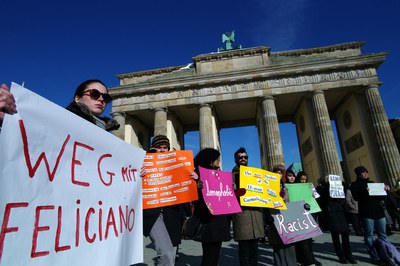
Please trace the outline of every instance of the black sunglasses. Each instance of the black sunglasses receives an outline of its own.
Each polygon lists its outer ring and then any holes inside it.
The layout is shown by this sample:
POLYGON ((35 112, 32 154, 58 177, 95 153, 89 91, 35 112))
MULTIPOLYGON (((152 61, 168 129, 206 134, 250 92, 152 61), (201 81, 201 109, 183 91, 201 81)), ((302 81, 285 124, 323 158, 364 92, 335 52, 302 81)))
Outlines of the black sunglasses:
POLYGON ((102 93, 95 89, 91 89, 91 90, 86 91, 81 95, 86 95, 88 94, 92 100, 98 100, 100 97, 101 96, 106 104, 112 101, 112 98, 110 94, 106 93, 102 93))
POLYGON ((249 156, 240 156, 237 158, 242 159, 246 159, 247 161, 248 157, 249 156))

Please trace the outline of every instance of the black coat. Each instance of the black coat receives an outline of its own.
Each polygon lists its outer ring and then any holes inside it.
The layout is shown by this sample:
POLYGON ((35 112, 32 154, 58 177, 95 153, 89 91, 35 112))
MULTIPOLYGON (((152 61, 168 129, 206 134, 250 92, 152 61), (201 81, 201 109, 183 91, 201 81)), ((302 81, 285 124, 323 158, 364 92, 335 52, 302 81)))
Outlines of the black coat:
POLYGON ((160 208, 147 209, 143 210, 143 235, 147 237, 161 212, 163 213, 163 220, 171 240, 174 247, 181 243, 181 232, 182 228, 181 225, 182 221, 181 220, 181 216, 180 205, 171 205, 173 206, 168 206, 160 208))
MULTIPOLYGON (((202 242, 210 242, 227 241, 231 240, 230 227, 230 215, 212 215, 209 211, 204 201, 201 189, 198 190, 199 199, 194 202, 194 215, 197 215, 200 219, 201 223, 203 224, 205 228, 202 235, 202 242)), ((202 178, 198 173, 200 180, 202 178)))
POLYGON ((357 178, 357 180, 351 184, 351 191, 354 199, 358 202, 358 206, 359 216, 363 218, 380 219, 385 217, 384 209, 382 204, 385 196, 370 196, 367 189, 369 183, 374 183, 368 179, 357 178))
MULTIPOLYGON (((320 195, 323 202, 325 202, 328 212, 329 230, 333 232, 344 232, 349 230, 348 222, 346 216, 346 202, 345 198, 331 198, 329 190, 329 184, 324 184, 326 185, 321 186, 319 190, 320 195)), ((346 189, 347 191, 346 185, 342 182, 344 189, 344 193, 346 196, 346 189)))

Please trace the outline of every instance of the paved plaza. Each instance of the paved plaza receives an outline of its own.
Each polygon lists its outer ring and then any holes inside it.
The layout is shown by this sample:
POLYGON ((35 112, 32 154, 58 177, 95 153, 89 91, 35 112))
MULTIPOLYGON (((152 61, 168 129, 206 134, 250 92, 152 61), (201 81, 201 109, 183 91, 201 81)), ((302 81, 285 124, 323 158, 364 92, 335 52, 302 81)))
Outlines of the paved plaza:
MULTIPOLYGON (((344 265, 339 263, 338 259, 335 253, 329 232, 324 232, 324 234, 314 238, 313 248, 315 257, 324 265, 344 265)), ((202 252, 201 243, 190 240, 182 240, 182 243, 179 247, 179 258, 176 262, 176 266, 195 266, 200 265, 202 252)), ((234 240, 227 242, 223 242, 219 263, 222 266, 239 266, 238 251, 238 244, 234 240)), ((369 255, 368 255, 363 241, 363 237, 354 235, 352 232, 350 238, 354 258, 358 261, 358 265, 373 265, 369 263, 369 255)), ((259 265, 273 265, 272 249, 271 246, 266 243, 260 243, 259 248, 259 265)), ((138 265, 154 265, 154 258, 156 254, 149 238, 144 238, 144 263, 138 265)), ((400 250, 400 232, 394 231, 393 235, 389 236, 390 241, 400 250)))

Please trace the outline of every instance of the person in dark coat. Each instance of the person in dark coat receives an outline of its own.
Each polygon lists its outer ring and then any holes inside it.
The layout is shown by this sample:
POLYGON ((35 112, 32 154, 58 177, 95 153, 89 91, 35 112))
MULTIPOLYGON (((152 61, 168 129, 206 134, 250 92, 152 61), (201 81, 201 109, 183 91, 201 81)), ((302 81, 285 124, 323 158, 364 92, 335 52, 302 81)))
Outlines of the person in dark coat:
MULTIPOLYGON (((150 238, 155 247, 157 253, 156 264, 161 265, 171 266, 175 265, 175 261, 177 252, 177 247, 181 242, 182 221, 181 220, 181 205, 178 204, 168 206, 143 210, 143 235, 150 238)), ((151 146, 152 148, 152 152, 168 152, 170 149, 170 143, 168 138, 163 135, 158 135, 153 138, 151 146)), ((191 178, 197 179, 197 175, 195 173, 191 173, 191 178)))
MULTIPOLYGON (((317 221, 322 231, 329 231, 329 221, 328 216, 327 203, 323 197, 317 197, 316 200, 321 210, 321 212, 316 213, 317 221)), ((316 192, 320 195, 325 188, 324 186, 329 184, 325 184, 325 177, 322 177, 317 180, 316 192)))
POLYGON ((217 266, 219 258, 222 242, 231 240, 230 229, 230 215, 212 215, 206 205, 201 191, 203 183, 199 174, 199 166, 208 169, 220 170, 220 153, 218 150, 210 148, 205 148, 196 155, 194 159, 195 170, 199 177, 198 182, 199 194, 199 199, 194 202, 194 215, 198 216, 203 226, 202 239, 201 241, 203 254, 201 264, 203 266, 217 266))
MULTIPOLYGON (((354 169, 354 171, 357 176, 356 181, 351 184, 351 191, 354 199, 358 201, 359 211, 359 216, 362 222, 364 233, 364 241, 373 264, 379 265, 382 263, 379 258, 377 251, 374 245, 374 232, 375 230, 378 237, 387 240, 386 229, 386 221, 383 204, 382 202, 386 196, 379 196, 369 195, 368 183, 372 183, 374 182, 369 180, 368 171, 364 166, 359 166, 354 169)), ((390 190, 386 185, 384 190, 390 190)))
POLYGON ((395 232, 395 230, 400 231, 400 181, 396 181, 398 185, 396 186, 389 192, 388 193, 389 200, 393 202, 393 210, 392 208, 393 214, 393 228, 392 228, 395 232), (396 222, 398 226, 398 229, 396 229, 396 222))
MULTIPOLYGON (((241 266, 253 265, 256 266, 258 263, 258 243, 260 239, 265 237, 264 231, 263 212, 261 208, 257 207, 251 207, 241 206, 242 212, 233 214, 233 232, 234 240, 238 242, 239 248, 239 260, 241 266)), ((234 154, 234 159, 236 164, 232 171, 233 180, 235 189, 235 193, 238 197, 238 201, 240 202, 239 196, 243 196, 245 192, 245 188, 240 188, 240 165, 247 166, 248 160, 248 156, 245 148, 241 147, 234 154)))
MULTIPOLYGON (((324 188, 320 192, 321 199, 322 197, 327 205, 328 216, 329 222, 329 228, 336 255, 338 256, 340 263, 345 264, 349 263, 356 264, 357 262, 353 257, 350 242, 349 231, 349 227, 346 216, 346 198, 332 198, 330 195, 329 181, 329 177, 325 177, 325 185, 321 186, 324 188), (341 241, 339 240, 341 235, 341 241)), ((342 183, 344 191, 344 195, 346 195, 346 191, 347 189, 343 181, 342 183)))

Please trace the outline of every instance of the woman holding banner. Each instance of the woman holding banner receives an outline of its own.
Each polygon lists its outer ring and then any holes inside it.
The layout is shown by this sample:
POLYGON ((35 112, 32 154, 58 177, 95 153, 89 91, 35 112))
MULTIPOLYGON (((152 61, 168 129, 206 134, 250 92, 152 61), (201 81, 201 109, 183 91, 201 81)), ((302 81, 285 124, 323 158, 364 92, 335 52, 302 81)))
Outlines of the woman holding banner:
POLYGON ((73 101, 68 105, 66 109, 94 124, 108 131, 116 130, 120 127, 116 120, 106 117, 99 117, 104 111, 107 105, 112 100, 104 83, 96 79, 91 80, 87 80, 81 83, 77 88, 75 92, 73 101))
MULTIPOLYGON (((318 266, 323 264, 320 263, 320 262, 315 259, 313 252, 312 244, 313 242, 312 238, 309 238, 295 243, 296 254, 298 263, 299 263, 303 266, 313 265, 314 264, 318 266)), ((296 176, 295 183, 306 183, 308 182, 308 178, 307 174, 303 171, 299 171, 296 176)))
MULTIPOLYGON (((280 237, 278 232, 274 224, 274 219, 271 214, 269 209, 265 208, 266 223, 268 227, 267 234, 268 232, 268 243, 272 246, 273 250, 274 266, 297 266, 296 259, 296 253, 294 244, 284 244, 280 237)), ((280 180, 281 188, 280 195, 286 203, 288 199, 287 196, 287 191, 283 179, 285 175, 285 167, 282 163, 274 166, 272 172, 279 174, 281 176, 280 180)))
POLYGON ((199 177, 198 181, 199 199, 194 204, 195 208, 193 213, 199 217, 204 229, 202 233, 202 247, 203 253, 201 265, 204 266, 217 266, 219 258, 222 242, 231 240, 230 229, 230 215, 212 215, 208 209, 204 201, 201 190, 203 185, 199 171, 199 167, 215 170, 220 170, 220 151, 211 148, 207 148, 202 150, 195 156, 194 161, 195 170, 199 177))

